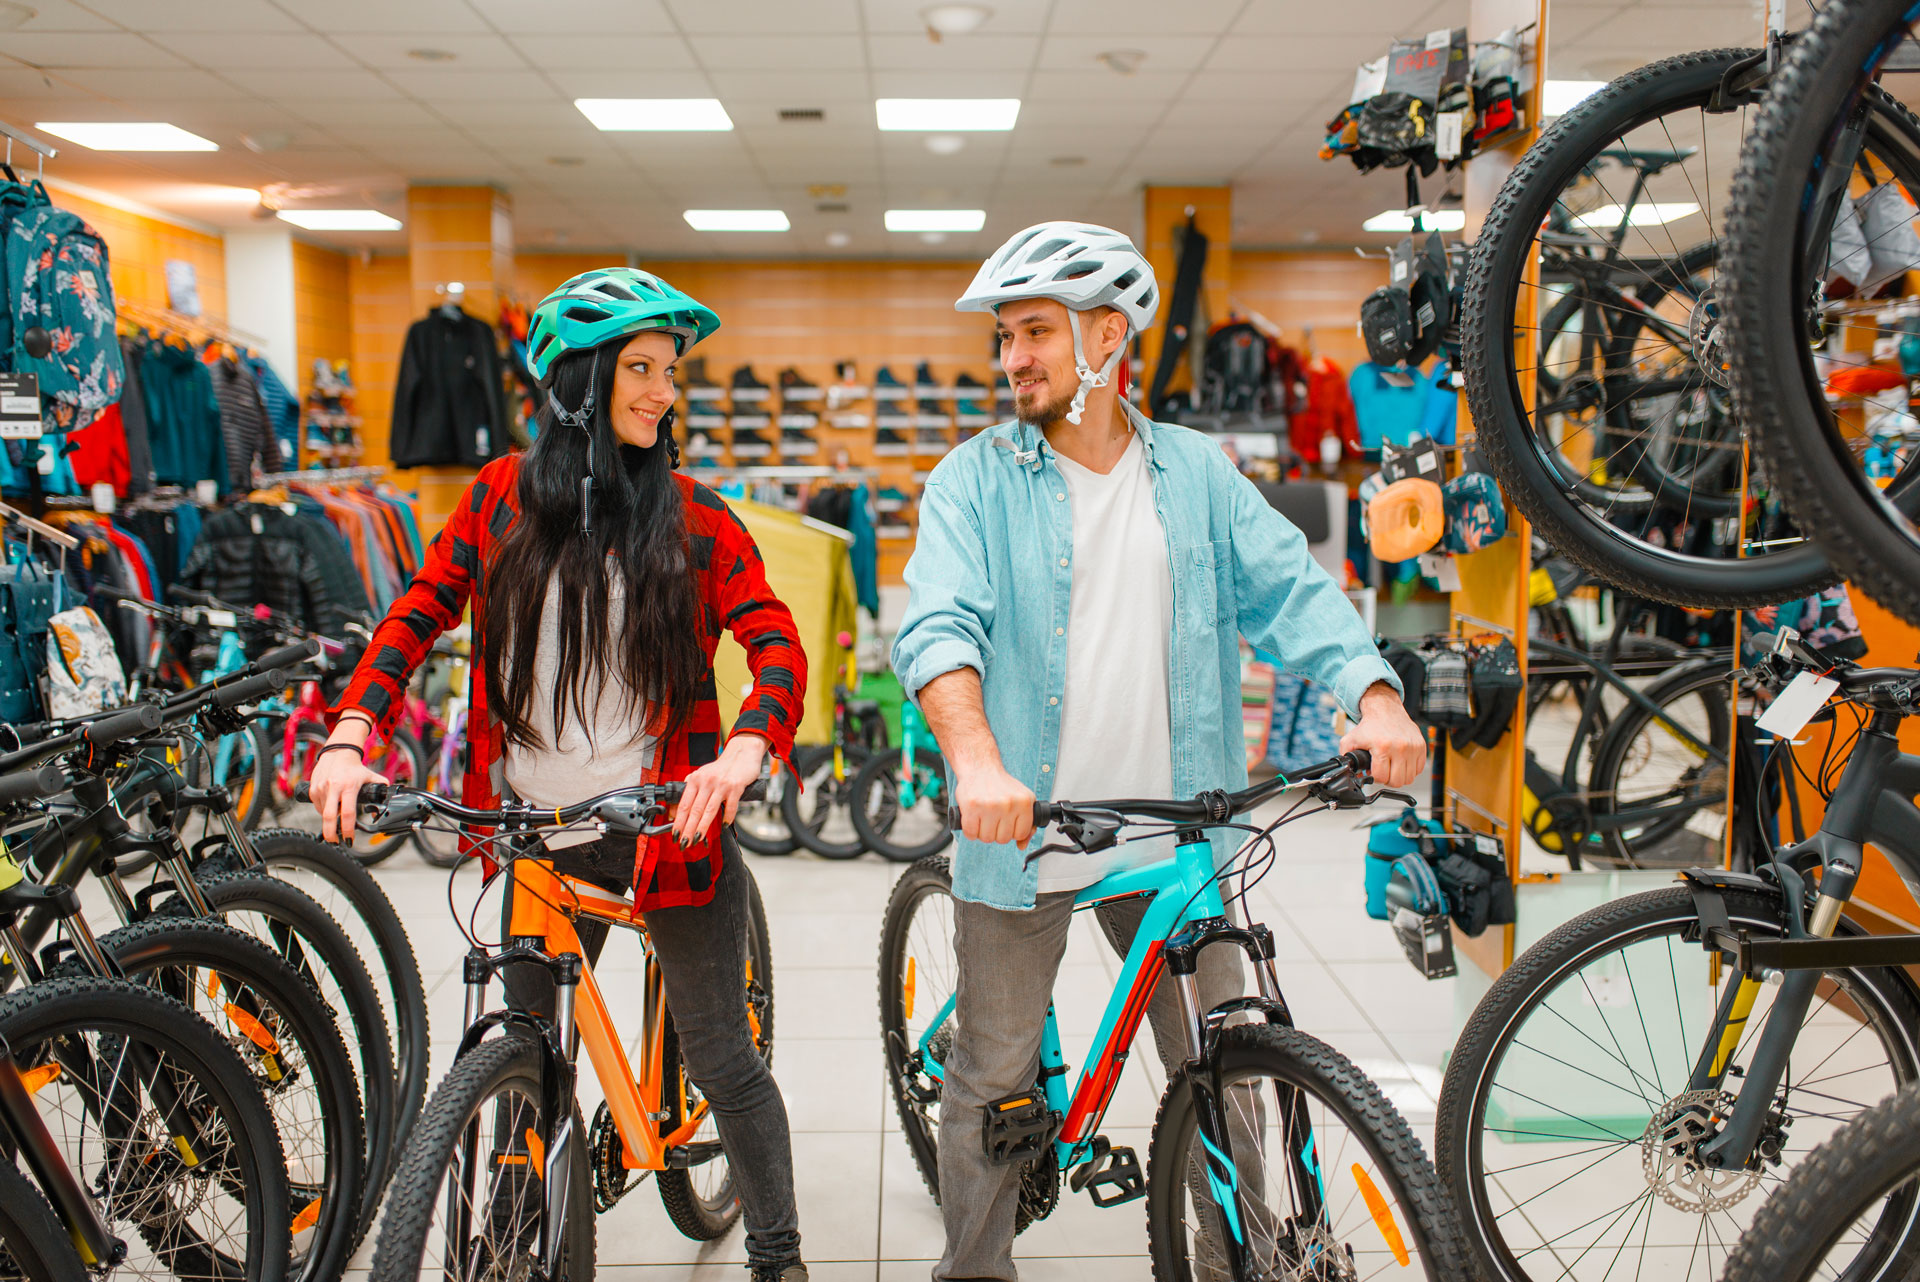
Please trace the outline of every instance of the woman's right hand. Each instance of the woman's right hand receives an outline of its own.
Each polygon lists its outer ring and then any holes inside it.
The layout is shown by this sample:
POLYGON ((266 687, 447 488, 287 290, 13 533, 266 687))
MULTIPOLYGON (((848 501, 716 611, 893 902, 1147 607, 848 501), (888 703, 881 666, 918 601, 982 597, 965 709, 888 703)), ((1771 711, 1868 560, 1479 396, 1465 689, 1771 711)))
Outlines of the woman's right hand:
POLYGON ((311 799, 321 818, 321 836, 324 841, 350 843, 353 839, 358 796, 364 786, 389 782, 381 775, 367 766, 357 753, 343 751, 323 753, 314 764, 309 779, 311 799))

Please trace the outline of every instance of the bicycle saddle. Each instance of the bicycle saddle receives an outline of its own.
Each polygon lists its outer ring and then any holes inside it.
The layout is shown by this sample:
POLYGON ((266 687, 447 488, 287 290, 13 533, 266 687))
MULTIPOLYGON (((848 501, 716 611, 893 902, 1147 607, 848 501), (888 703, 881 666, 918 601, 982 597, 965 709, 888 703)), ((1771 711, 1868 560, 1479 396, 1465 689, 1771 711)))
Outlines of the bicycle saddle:
POLYGON ((1683 161, 1695 154, 1699 148, 1686 148, 1674 150, 1627 148, 1604 149, 1599 155, 1640 171, 1647 177, 1655 176, 1665 169, 1683 161))

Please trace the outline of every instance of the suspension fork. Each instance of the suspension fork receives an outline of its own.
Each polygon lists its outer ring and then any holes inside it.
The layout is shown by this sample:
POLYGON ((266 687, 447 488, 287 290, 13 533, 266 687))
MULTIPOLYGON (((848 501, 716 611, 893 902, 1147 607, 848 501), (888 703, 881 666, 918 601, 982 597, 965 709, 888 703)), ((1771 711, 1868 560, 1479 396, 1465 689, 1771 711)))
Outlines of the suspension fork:
POLYGON ((0 1125, 16 1147, 58 1215, 85 1266, 95 1269, 119 1263, 126 1257, 126 1244, 112 1235, 39 1114, 9 1046, 0 1037, 0 1125))
MULTIPOLYGON (((560 955, 551 965, 555 986, 554 1031, 561 1057, 554 1067, 565 1081, 547 1081, 544 1095, 550 1130, 546 1145, 543 1181, 545 1209, 540 1228, 540 1255, 547 1278, 559 1276, 560 1254, 567 1237, 564 1230, 569 1212, 570 1180, 568 1176, 572 1147, 584 1140, 575 1133, 573 1107, 574 1079, 573 1066, 579 1045, 575 1023, 575 1001, 584 966, 581 956, 571 952, 560 955)), ((590 1206, 579 1213, 591 1214, 590 1206)))

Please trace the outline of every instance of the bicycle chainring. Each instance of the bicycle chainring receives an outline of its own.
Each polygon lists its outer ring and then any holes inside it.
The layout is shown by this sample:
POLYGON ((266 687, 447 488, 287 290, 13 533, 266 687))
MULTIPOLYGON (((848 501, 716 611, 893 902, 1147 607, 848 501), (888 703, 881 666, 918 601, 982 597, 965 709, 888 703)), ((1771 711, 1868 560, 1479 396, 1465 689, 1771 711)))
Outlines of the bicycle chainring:
POLYGON ((623 1162, 624 1143, 613 1121, 608 1105, 604 1101, 599 1107, 588 1133, 588 1151, 591 1164, 596 1214, 606 1212, 644 1180, 646 1174, 629 1171, 623 1162))
POLYGON ((1643 1171, 1648 1183, 1666 1203, 1682 1211, 1699 1214, 1728 1210, 1748 1198, 1761 1182, 1760 1170, 1708 1168, 1697 1159, 1701 1148, 1719 1134, 1722 1123, 1736 1104, 1735 1096, 1723 1091, 1703 1090, 1679 1093, 1655 1112, 1641 1138, 1643 1171))
POLYGON ((1042 1156, 1029 1162, 1022 1168, 1015 1227, 1016 1236, 1035 1222, 1047 1218, 1058 1205, 1061 1179, 1055 1147, 1049 1142, 1042 1156))

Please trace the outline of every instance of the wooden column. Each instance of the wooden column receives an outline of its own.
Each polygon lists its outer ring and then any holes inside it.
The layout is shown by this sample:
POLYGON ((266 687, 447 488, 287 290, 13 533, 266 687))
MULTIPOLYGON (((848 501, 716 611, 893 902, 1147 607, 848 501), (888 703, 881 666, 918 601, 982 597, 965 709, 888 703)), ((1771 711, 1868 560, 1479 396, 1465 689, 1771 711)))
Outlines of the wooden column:
MULTIPOLYGON (((415 186, 407 190, 408 273, 412 306, 409 324, 445 300, 440 288, 456 280, 465 287, 464 310, 491 325, 497 319, 502 295, 514 288, 514 266, 511 203, 509 195, 491 186, 415 186)), ((397 479, 420 492, 423 532, 429 536, 439 530, 473 476, 474 469, 434 467, 396 473, 397 479)), ((383 432, 377 455, 370 434, 367 442, 369 462, 386 461, 386 438, 383 432)), ((507 438, 503 423, 491 444, 495 452, 506 452, 507 438)))
MULTIPOLYGON (((1202 281, 1203 309, 1195 324, 1223 319, 1228 309, 1232 274, 1232 189, 1227 186, 1187 187, 1147 186, 1144 195, 1144 239, 1140 247, 1155 271, 1162 295, 1160 321, 1142 336, 1142 367, 1135 372, 1135 381, 1149 385, 1167 330, 1167 308, 1171 298, 1178 263, 1177 232, 1186 226, 1189 207, 1200 230, 1210 243, 1202 281)), ((1203 333, 1189 337, 1191 343, 1205 337, 1203 333)))

